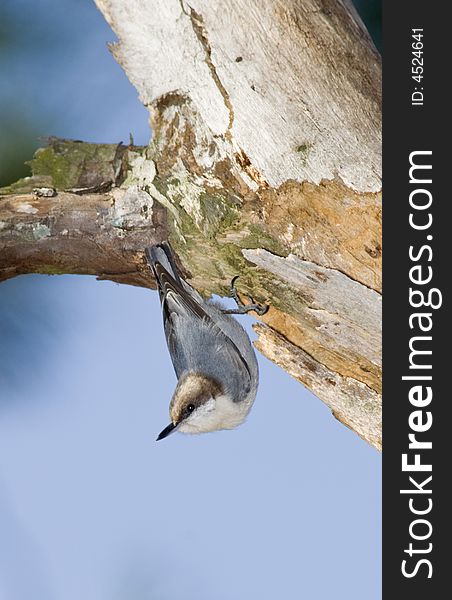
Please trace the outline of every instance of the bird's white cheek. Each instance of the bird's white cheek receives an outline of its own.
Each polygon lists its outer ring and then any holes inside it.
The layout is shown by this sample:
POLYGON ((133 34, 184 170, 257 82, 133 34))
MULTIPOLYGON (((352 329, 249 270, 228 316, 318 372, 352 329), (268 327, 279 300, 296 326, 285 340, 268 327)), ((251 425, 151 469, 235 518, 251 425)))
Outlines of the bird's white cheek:
POLYGON ((210 399, 203 405, 197 408, 195 412, 182 422, 178 429, 181 433, 201 433, 212 429, 206 429, 214 419, 215 407, 215 399, 210 399))
POLYGON ((226 396, 221 396, 214 400, 210 400, 201 407, 180 425, 179 430, 184 433, 198 433, 209 432, 224 429, 232 429, 242 423, 249 411, 249 407, 245 406, 240 403, 234 403, 231 399, 226 396))

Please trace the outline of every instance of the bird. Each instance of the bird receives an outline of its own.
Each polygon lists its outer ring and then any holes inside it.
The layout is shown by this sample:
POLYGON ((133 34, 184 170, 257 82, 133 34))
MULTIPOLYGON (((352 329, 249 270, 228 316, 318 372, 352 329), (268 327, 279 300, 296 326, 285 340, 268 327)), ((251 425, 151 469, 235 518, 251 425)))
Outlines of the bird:
POLYGON ((167 242, 146 247, 145 256, 156 280, 162 308, 164 331, 169 352, 178 381, 169 406, 170 424, 157 436, 157 442, 175 431, 191 434, 197 434, 226 429, 232 429, 243 423, 253 405, 257 392, 259 375, 257 359, 249 337, 241 325, 232 315, 254 311, 260 315, 265 314, 269 306, 256 304, 252 298, 246 305, 241 302, 235 286, 236 276, 231 283, 231 294, 237 304, 237 309, 226 309, 219 302, 204 299, 182 276, 177 267, 171 247, 167 242))

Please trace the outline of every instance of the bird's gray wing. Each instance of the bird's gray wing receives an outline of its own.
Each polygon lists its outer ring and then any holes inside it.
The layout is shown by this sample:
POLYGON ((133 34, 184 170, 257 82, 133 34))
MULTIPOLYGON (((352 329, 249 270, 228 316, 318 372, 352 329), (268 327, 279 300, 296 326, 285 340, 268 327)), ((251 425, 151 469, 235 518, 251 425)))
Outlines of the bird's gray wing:
POLYGON ((176 374, 179 378, 184 371, 191 370, 200 372, 215 379, 226 386, 233 399, 238 401, 247 395, 251 387, 252 376, 247 362, 238 348, 231 338, 227 336, 200 304, 166 272, 159 272, 159 284, 163 287, 162 300, 164 328, 170 354, 176 374))
POLYGON ((198 294, 179 277, 169 248, 164 244, 147 249, 147 255, 157 281, 162 305, 164 328, 168 347, 176 374, 179 378, 185 370, 195 370, 212 377, 227 386, 232 397, 238 401, 251 389, 252 377, 248 363, 236 344, 215 321, 198 300, 198 294))
POLYGON ((185 371, 190 370, 199 372, 218 381, 236 402, 246 397, 251 388, 252 378, 249 366, 237 346, 218 326, 209 316, 200 319, 189 314, 184 315, 173 313, 171 335, 171 348, 168 344, 176 373, 179 377, 185 371))

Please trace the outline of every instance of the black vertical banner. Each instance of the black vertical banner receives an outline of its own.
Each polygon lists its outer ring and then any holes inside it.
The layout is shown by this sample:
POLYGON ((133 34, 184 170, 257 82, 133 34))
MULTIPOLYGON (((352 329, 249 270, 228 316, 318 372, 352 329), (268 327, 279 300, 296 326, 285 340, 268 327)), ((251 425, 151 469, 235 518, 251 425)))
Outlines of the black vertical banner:
POLYGON ((449 597, 452 577, 451 527, 452 503, 452 430, 450 381, 452 374, 450 303, 446 287, 451 276, 452 249, 451 205, 452 193, 449 182, 452 172, 450 83, 451 79, 450 53, 451 27, 449 4, 443 2, 411 0, 407 2, 385 1, 383 7, 383 243, 384 252, 383 355, 383 598, 387 600, 407 598, 411 600, 449 597))

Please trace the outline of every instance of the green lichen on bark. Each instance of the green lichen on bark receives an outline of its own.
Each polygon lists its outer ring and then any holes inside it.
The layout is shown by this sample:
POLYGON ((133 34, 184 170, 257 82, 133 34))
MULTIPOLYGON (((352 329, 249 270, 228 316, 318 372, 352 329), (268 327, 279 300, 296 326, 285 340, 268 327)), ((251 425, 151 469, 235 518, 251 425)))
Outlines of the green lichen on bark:
MULTIPOLYGON (((83 189, 92 188, 107 184, 116 185, 121 183, 127 170, 127 155, 129 148, 121 144, 99 144, 53 138, 49 138, 47 146, 37 150, 32 160, 28 161, 33 175, 0 189, 0 195, 30 193, 34 188, 47 187, 52 187, 58 190, 83 189)), ((133 147, 134 152, 143 150, 141 148, 133 147)))
POLYGON ((240 247, 232 243, 225 243, 224 238, 239 225, 241 214, 241 199, 226 190, 217 189, 208 178, 203 180, 195 177, 184 168, 179 168, 176 175, 167 178, 157 175, 152 183, 155 188, 172 207, 172 216, 168 223, 170 243, 181 259, 182 263, 193 276, 193 282, 204 295, 216 294, 223 295, 228 294, 229 281, 237 274, 241 273, 241 282, 253 287, 248 271, 251 267, 241 254, 240 247))

